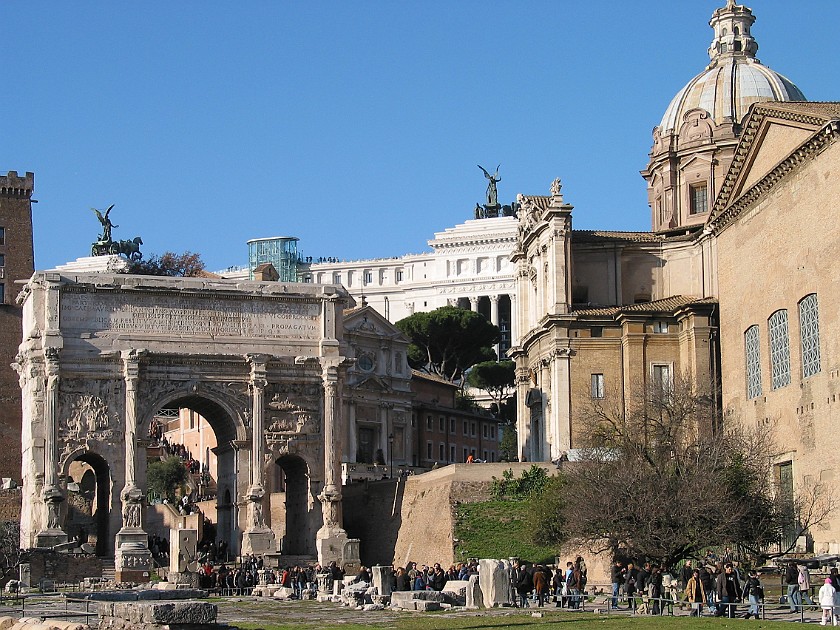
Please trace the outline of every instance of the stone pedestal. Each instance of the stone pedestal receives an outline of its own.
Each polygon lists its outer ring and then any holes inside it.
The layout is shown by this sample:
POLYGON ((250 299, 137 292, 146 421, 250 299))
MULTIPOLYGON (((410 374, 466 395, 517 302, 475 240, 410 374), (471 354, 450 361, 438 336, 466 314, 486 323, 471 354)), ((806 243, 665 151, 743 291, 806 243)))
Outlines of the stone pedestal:
POLYGON ((145 532, 141 532, 143 543, 133 542, 124 542, 117 549, 115 555, 115 582, 120 583, 127 582, 144 583, 149 581, 153 564, 152 552, 148 551, 145 532))
POLYGON ((334 561, 338 566, 343 567, 343 560, 344 546, 348 539, 346 532, 342 529, 335 529, 323 527, 316 533, 316 547, 318 558, 318 562, 325 567, 334 561))
POLYGON ((52 548, 64 544, 68 542, 68 537, 66 533, 59 529, 46 529, 37 533, 35 537, 35 546, 41 548, 52 548))
POLYGON ((126 259, 116 254, 109 255, 82 257, 78 258, 74 261, 57 266, 55 270, 67 273, 70 272, 91 273, 113 273, 124 272, 131 265, 126 259))
POLYGON ((269 528, 254 528, 243 533, 242 544, 241 551, 243 555, 248 555, 260 556, 267 553, 272 553, 276 551, 275 533, 269 528))

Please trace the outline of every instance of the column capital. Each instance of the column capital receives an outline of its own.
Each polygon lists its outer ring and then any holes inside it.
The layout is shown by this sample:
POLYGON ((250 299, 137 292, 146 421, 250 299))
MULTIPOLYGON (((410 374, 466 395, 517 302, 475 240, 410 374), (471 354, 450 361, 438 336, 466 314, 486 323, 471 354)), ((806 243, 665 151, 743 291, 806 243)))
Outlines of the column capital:
POLYGON ((488 296, 491 302, 495 303, 499 301, 501 295, 495 294, 488 296))

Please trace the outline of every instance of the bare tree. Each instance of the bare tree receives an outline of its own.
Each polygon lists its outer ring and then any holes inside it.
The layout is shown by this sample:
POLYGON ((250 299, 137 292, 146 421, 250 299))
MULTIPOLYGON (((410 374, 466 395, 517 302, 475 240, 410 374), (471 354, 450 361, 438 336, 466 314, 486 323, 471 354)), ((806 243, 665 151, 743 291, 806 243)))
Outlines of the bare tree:
POLYGON ((617 396, 608 397, 614 405, 595 405, 583 420, 585 446, 581 461, 564 464, 563 499, 559 513, 554 515, 553 532, 563 522, 562 538, 588 545, 595 551, 619 552, 668 564, 697 555, 708 546, 739 543, 758 559, 766 559, 793 522, 800 532, 824 522, 835 502, 825 486, 802 489, 795 499, 783 500, 772 483, 774 444, 769 428, 720 428, 713 395, 698 390, 690 380, 677 378, 674 384, 657 383, 623 401, 617 396))
POLYGON ((5 583, 11 577, 15 577, 20 563, 22 559, 22 553, 20 541, 20 523, 17 521, 0 521, 0 582, 5 583))

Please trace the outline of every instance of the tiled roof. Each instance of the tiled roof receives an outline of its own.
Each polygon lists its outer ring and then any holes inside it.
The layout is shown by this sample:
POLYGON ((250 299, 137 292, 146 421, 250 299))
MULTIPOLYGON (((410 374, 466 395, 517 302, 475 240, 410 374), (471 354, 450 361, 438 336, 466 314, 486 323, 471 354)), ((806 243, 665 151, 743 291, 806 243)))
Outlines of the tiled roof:
POLYGON ((594 308, 589 307, 581 308, 573 308, 573 314, 580 316, 598 316, 613 317, 622 313, 671 313, 682 307, 692 304, 714 304, 718 301, 713 298, 697 298, 678 295, 650 302, 618 306, 594 308))

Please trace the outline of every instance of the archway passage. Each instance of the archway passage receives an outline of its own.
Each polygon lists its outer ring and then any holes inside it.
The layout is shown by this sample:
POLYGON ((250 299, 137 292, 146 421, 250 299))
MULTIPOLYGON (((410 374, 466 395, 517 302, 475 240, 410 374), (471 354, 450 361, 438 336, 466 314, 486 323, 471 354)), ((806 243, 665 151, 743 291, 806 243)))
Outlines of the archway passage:
POLYGON ((272 505, 272 516, 277 515, 281 523, 274 525, 275 532, 280 526, 281 554, 288 556, 311 556, 316 554, 314 543, 317 527, 310 512, 310 483, 307 463, 301 458, 294 455, 283 455, 276 460, 277 467, 274 480, 274 491, 280 494, 281 502, 272 505))
POLYGON ((97 556, 108 557, 114 555, 113 540, 110 534, 109 520, 112 485, 108 463, 100 456, 91 452, 84 452, 73 459, 68 465, 66 531, 70 540, 76 539, 82 544, 87 543, 94 547, 97 556))
POLYGON ((218 404, 199 395, 190 394, 172 399, 156 412, 149 425, 150 446, 146 449, 147 467, 167 458, 178 458, 186 469, 186 485, 164 503, 164 497, 151 495, 146 530, 155 545, 166 549, 170 529, 185 528, 198 530, 199 549, 214 561, 225 561, 237 552, 239 535, 235 515, 235 505, 231 498, 238 495, 236 468, 236 454, 231 444, 236 437, 236 427, 229 414, 218 404))

